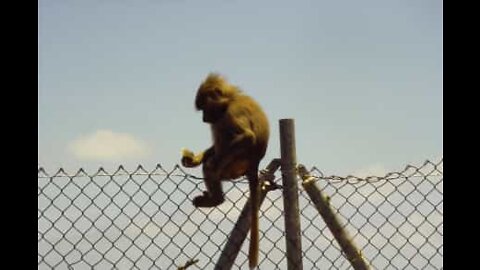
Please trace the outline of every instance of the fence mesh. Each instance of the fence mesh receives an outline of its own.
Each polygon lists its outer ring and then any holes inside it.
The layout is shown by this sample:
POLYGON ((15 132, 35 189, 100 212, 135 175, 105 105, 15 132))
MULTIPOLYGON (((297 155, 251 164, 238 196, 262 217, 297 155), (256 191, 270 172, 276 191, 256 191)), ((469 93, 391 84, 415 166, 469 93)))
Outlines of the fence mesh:
MULTIPOLYGON (((202 180, 187 173, 177 166, 169 172, 159 165, 153 171, 147 171, 141 166, 130 173, 121 166, 114 172, 110 173, 101 168, 92 175, 81 169, 74 174, 68 174, 62 169, 51 175, 42 168, 38 169, 38 269, 175 269, 191 260, 197 262, 188 269, 213 269, 215 264, 248 196, 248 184, 244 178, 233 182, 223 182, 227 200, 218 207, 210 209, 195 209, 190 200, 204 189, 202 180)), ((390 173, 382 177, 325 176, 315 166, 311 171, 322 191, 330 197, 330 203, 364 257, 373 269, 443 269, 443 159, 438 162, 427 161, 419 166, 408 165, 403 171, 390 173)), ((299 185, 299 199, 302 234, 303 265, 305 269, 352 269, 337 243, 308 197, 299 185)), ((287 269, 283 213, 283 202, 281 190, 270 191, 261 207, 260 220, 260 246, 259 269, 287 269)), ((234 264, 233 269, 248 269, 248 238, 234 264)), ((276 179, 277 183, 281 184, 281 179, 276 179)))

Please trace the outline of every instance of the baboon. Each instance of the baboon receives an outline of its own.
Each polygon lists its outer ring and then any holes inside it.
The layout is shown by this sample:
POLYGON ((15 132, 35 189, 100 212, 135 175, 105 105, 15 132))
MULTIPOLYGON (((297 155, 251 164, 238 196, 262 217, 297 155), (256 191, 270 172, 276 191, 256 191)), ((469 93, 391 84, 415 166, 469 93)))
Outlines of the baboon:
POLYGON ((268 119, 261 107, 255 100, 241 92, 238 87, 230 84, 220 75, 211 73, 200 86, 197 92, 195 103, 196 109, 203 112, 203 122, 210 123, 214 145, 197 155, 188 150, 183 150, 181 164, 186 167, 195 167, 203 163, 203 172, 206 191, 192 200, 195 207, 213 207, 223 203, 224 197, 221 181, 234 179, 245 175, 249 182, 249 186, 252 210, 249 255, 249 265, 252 269, 258 264, 259 234, 258 214, 261 188, 258 177, 259 164, 266 152, 269 138, 269 124, 268 119))

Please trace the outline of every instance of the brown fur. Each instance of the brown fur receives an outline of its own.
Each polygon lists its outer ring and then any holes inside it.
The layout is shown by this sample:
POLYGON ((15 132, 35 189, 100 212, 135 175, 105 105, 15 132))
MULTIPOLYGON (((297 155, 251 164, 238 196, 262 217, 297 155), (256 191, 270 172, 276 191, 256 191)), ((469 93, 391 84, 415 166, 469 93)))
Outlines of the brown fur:
POLYGON ((194 198, 193 203, 196 207, 213 207, 222 203, 224 198, 221 181, 234 179, 246 175, 249 181, 250 194, 252 209, 251 232, 249 254, 249 265, 252 269, 258 264, 259 234, 258 216, 261 187, 258 178, 258 169, 260 161, 264 156, 267 148, 269 137, 269 125, 267 117, 258 103, 250 97, 244 94, 236 87, 230 84, 218 74, 210 74, 200 86, 195 99, 195 108, 203 112, 203 121, 211 125, 213 140, 213 146, 197 155, 187 149, 183 151, 182 164, 186 167, 194 167, 203 163, 204 182, 207 190, 201 195, 194 198))

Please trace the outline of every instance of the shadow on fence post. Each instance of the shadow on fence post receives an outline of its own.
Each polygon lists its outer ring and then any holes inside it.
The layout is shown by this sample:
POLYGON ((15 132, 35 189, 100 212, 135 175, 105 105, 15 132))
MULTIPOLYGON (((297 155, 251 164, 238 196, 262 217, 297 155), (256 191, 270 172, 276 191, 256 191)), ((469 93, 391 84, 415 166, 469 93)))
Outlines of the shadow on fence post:
POLYGON ((281 168, 283 189, 284 216, 285 220, 286 244, 287 260, 288 270, 302 270, 303 266, 302 259, 301 230, 299 213, 298 190, 296 166, 296 148, 295 144, 294 119, 282 119, 279 121, 280 127, 281 168))
POLYGON ((324 196, 314 181, 315 178, 311 176, 303 165, 298 165, 298 171, 302 179, 302 185, 306 191, 321 216, 343 251, 346 255, 350 263, 355 270, 368 270, 370 269, 360 252, 355 246, 348 235, 347 231, 343 229, 343 228, 335 214, 330 207, 328 198, 324 196))

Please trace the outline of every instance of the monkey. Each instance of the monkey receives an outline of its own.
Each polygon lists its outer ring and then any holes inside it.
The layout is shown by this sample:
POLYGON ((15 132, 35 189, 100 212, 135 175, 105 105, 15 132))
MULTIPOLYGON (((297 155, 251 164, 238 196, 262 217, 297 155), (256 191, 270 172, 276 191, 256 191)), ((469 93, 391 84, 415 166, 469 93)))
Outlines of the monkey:
POLYGON ((238 87, 231 84, 223 77, 216 73, 210 73, 198 88, 195 100, 195 109, 203 112, 203 122, 210 124, 213 143, 211 147, 196 155, 188 149, 183 149, 181 162, 184 167, 195 167, 203 164, 202 169, 206 191, 193 199, 193 206, 198 207, 215 207, 225 201, 221 182, 235 179, 245 175, 248 179, 251 205, 251 218, 249 256, 249 266, 252 270, 258 263, 259 241, 259 224, 258 217, 261 186, 258 176, 259 164, 265 155, 267 149, 269 137, 269 121, 261 106, 251 97, 247 95, 238 87))

